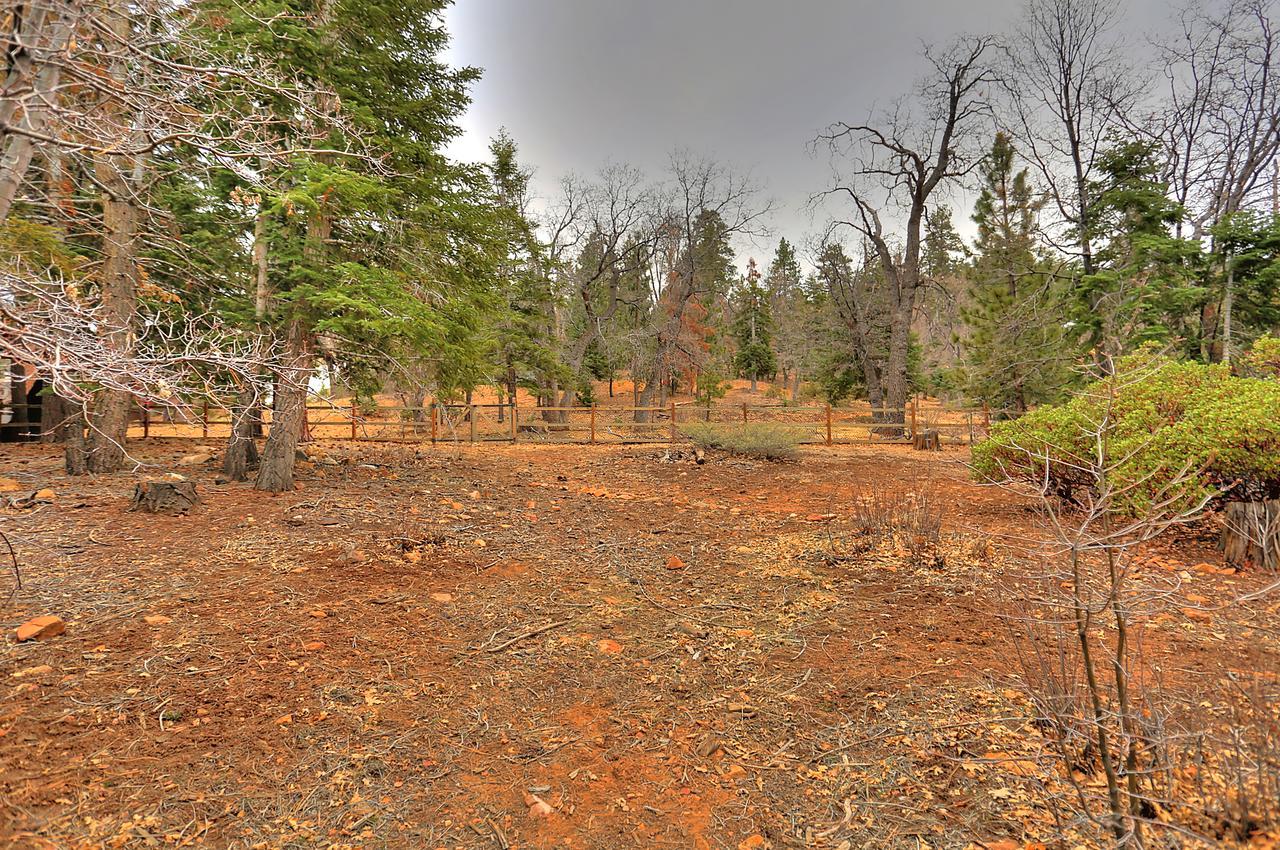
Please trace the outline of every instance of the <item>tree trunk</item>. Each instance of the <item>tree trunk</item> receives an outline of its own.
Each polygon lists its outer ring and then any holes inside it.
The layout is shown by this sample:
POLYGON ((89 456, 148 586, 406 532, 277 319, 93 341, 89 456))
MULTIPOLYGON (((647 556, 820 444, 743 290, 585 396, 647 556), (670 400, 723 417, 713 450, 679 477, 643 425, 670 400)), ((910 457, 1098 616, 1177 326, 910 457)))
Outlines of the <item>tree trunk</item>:
MULTIPOLYGON (((117 356, 127 358, 132 352, 137 307, 136 294, 136 244, 138 237, 140 213, 133 187, 141 184, 146 164, 142 155, 127 163, 105 153, 97 155, 95 171, 102 190, 103 224, 104 230, 100 293, 105 341, 117 356), (132 175, 125 173, 126 166, 132 170, 132 175)), ((131 400, 127 392, 116 389, 104 389, 95 394, 89 439, 88 463, 90 472, 100 473, 117 471, 123 466, 131 400)), ((111 27, 122 42, 129 40, 131 26, 125 6, 111 10, 111 27)), ((116 83, 123 87, 126 73, 122 59, 117 61, 111 73, 116 83)), ((133 116, 118 116, 127 121, 133 116)))
MULTIPOLYGON (((901 285, 901 293, 893 315, 888 354, 883 384, 884 404, 888 412, 883 416, 886 422, 901 426, 905 421, 905 408, 909 390, 907 374, 911 319, 914 311, 915 289, 914 283, 904 280, 901 285)), ((902 434, 900 428, 896 434, 902 434)))
POLYGON ((308 379, 311 371, 311 356, 309 335, 299 319, 294 319, 289 328, 289 358, 290 373, 285 380, 277 379, 275 386, 273 417, 260 460, 259 472, 255 484, 257 490, 272 492, 292 491, 294 484, 293 474, 297 448, 302 434, 305 411, 308 379))
POLYGON ((1226 563, 1239 567, 1250 567, 1273 571, 1280 565, 1280 499, 1254 502, 1228 502, 1224 512, 1224 525, 1220 544, 1226 563))
POLYGON ((70 409, 62 427, 65 434, 65 443, 64 452, 65 470, 68 475, 74 476, 88 474, 88 464, 85 431, 86 420, 84 408, 81 404, 73 404, 70 409))
POLYGON ((793 403, 798 402, 801 385, 801 373, 798 368, 793 370, 791 378, 792 382, 791 391, 791 399, 793 403))
MULTIPOLYGON (((232 481, 246 481, 249 470, 257 466, 260 459, 256 440, 261 434, 261 414, 260 403, 252 387, 242 391, 232 412, 232 426, 224 456, 223 474, 232 481)), ((264 205, 255 218, 254 240, 252 251, 254 278, 254 291, 255 319, 260 328, 265 321, 270 299, 268 271, 267 213, 264 205)))
POLYGON ((255 439, 255 413, 256 397, 253 389, 249 388, 242 391, 232 411, 232 429, 224 455, 222 471, 225 476, 233 481, 245 481, 249 470, 259 463, 259 455, 255 439))
POLYGON ((66 441, 67 423, 74 410, 74 405, 65 398, 50 391, 43 396, 42 405, 42 415, 41 442, 48 443, 61 443, 66 441))
MULTIPOLYGON (((11 70, 4 84, 4 97, 0 98, 0 126, 9 126, 20 105, 23 112, 16 125, 29 133, 41 134, 46 128, 49 101, 56 99, 61 67, 56 61, 33 69, 33 59, 29 50, 20 50, 11 60, 11 70), (29 79, 31 90, 23 93, 29 79)), ((36 140, 25 134, 7 133, 2 136, 4 148, 0 161, 0 222, 5 221, 28 170, 35 150, 36 140)), ((39 49, 53 53, 64 50, 71 31, 71 23, 66 16, 50 10, 51 3, 30 3, 22 36, 23 40, 39 49)))
POLYGON ((8 380, 9 381, 10 417, 9 422, 4 424, 0 438, 0 442, 17 442, 29 440, 29 411, 26 406, 27 402, 25 385, 26 379, 25 367, 15 361, 10 361, 8 380))
POLYGON ((1220 362, 1230 365, 1231 359, 1234 284, 1234 263, 1228 258, 1226 262, 1227 266, 1227 274, 1222 303, 1222 341, 1220 362))

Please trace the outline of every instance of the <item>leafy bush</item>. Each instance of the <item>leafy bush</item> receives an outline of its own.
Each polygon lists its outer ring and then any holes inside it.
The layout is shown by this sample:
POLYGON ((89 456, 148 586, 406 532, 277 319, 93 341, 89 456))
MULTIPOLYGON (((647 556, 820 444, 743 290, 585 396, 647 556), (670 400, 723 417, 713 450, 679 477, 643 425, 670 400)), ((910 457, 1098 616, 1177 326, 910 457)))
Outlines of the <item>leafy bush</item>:
POLYGON ((797 454, 798 445, 806 436, 806 430, 779 423, 761 422, 735 424, 702 422, 685 424, 681 429, 696 445, 705 449, 720 449, 736 455, 772 460, 791 459, 797 454))
POLYGON ((978 480, 1046 480, 1056 494, 1069 500, 1076 489, 1092 485, 1100 435, 1108 439, 1107 456, 1120 459, 1110 474, 1116 487, 1128 486, 1122 507, 1135 513, 1147 508, 1165 486, 1186 470, 1194 477, 1182 497, 1193 501, 1219 488, 1229 488, 1228 498, 1249 501, 1280 495, 1280 382, 1232 376, 1226 366, 1179 362, 1144 351, 1120 362, 1116 375, 1094 383, 1063 405, 1040 407, 1020 419, 993 425, 990 438, 973 449, 973 471, 978 480))
POLYGON ((1255 341, 1250 350, 1240 357, 1238 368, 1240 373, 1248 377, 1266 378, 1275 379, 1280 378, 1280 338, 1264 335, 1255 341))

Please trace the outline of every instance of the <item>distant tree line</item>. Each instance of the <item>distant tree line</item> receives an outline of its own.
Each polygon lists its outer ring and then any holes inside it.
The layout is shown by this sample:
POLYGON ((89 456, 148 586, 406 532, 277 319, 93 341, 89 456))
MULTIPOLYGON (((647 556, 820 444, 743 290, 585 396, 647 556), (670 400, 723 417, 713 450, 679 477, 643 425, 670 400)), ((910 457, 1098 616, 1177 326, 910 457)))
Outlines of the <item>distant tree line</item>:
POLYGON ((0 135, 0 353, 11 365, 15 389, 35 373, 46 387, 45 435, 65 442, 70 472, 121 469, 132 398, 177 409, 203 398, 232 406, 234 429, 225 457, 226 473, 268 490, 287 490, 317 373, 363 404, 388 391, 421 409, 427 397, 461 400, 488 386, 504 401, 529 392, 548 421, 626 378, 638 420, 679 392, 713 403, 731 378, 768 382, 779 401, 866 399, 892 425, 917 391, 968 399, 1012 416, 1063 396, 1120 357, 1152 342, 1179 359, 1228 364, 1279 323, 1280 101, 1272 8, 1265 0, 1219 0, 1180 12, 1169 37, 1151 44, 1120 32, 1117 5, 1096 0, 1029 0, 1015 29, 926 51, 928 74, 885 113, 828 127, 814 142, 832 155, 838 176, 813 199, 834 220, 800 245, 781 238, 767 263, 736 264, 744 239, 766 235, 770 206, 754 180, 717 161, 677 151, 661 175, 613 164, 588 177, 565 176, 552 198, 539 198, 515 140, 500 133, 485 164, 458 164, 444 155, 479 71, 445 64, 444 0, 139 0, 31 0, 6 11, 0 135), (968 197, 974 237, 961 238, 953 208, 968 197))

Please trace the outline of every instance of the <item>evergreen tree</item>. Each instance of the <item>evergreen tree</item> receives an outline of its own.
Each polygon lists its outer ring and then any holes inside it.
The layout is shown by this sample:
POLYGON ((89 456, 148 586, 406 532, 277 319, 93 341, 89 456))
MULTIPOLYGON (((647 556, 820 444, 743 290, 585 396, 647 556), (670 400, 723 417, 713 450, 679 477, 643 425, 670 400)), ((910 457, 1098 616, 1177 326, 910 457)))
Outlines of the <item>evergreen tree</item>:
POLYGON ((290 489, 296 442, 304 436, 308 378, 321 358, 360 396, 372 395, 393 363, 428 363, 440 382, 467 383, 483 372, 487 318, 493 302, 486 287, 495 270, 501 230, 494 216, 493 194, 479 170, 450 163, 440 151, 454 135, 475 69, 452 69, 439 59, 449 40, 442 21, 447 0, 373 0, 357 3, 317 0, 226 2, 199 5, 210 48, 232 55, 245 50, 270 58, 284 75, 314 89, 313 113, 344 118, 323 126, 282 100, 275 119, 284 162, 259 161, 254 169, 226 169, 217 183, 187 178, 179 161, 169 169, 171 191, 193 197, 178 222, 199 229, 210 211, 235 224, 224 232, 227 243, 238 243, 242 286, 220 285, 209 297, 240 303, 239 314, 285 339, 288 379, 277 380, 272 422, 256 486, 269 490, 290 489))
POLYGON ((1208 292, 1198 278, 1202 261, 1200 244, 1174 235, 1184 211, 1168 197, 1166 184, 1161 178, 1159 151, 1153 143, 1129 140, 1117 143, 1100 155, 1098 169, 1101 175, 1093 188, 1096 199, 1088 224, 1090 241, 1095 245, 1096 273, 1081 278, 1075 320, 1096 360, 1106 370, 1113 359, 1149 342, 1164 344, 1194 340, 1196 307, 1204 302, 1208 292))
POLYGON ((560 375, 551 318, 553 314, 553 295, 543 272, 543 247, 538 240, 528 210, 531 172, 519 164, 517 143, 503 130, 490 143, 491 160, 488 166, 496 198, 503 257, 499 264, 496 284, 506 307, 497 315, 497 344, 501 383, 512 401, 521 385, 538 393, 552 375, 560 375))
POLYGON ((1031 405, 1053 397, 1064 385, 1064 323, 1052 278, 1036 255, 1035 228, 1039 206, 1025 169, 1015 170, 1015 150, 1006 135, 998 132, 988 155, 980 167, 982 188, 972 217, 978 228, 974 259, 969 270, 969 304, 962 313, 969 330, 967 345, 968 388, 971 395, 998 408, 1021 413, 1031 405))
POLYGON ((735 365, 739 373, 750 379, 752 392, 756 392, 758 379, 773 375, 777 368, 776 360, 772 346, 773 330, 773 320, 769 305, 769 293, 762 283, 760 274, 754 259, 749 259, 747 272, 736 295, 736 313, 734 323, 734 335, 738 345, 735 360, 735 365))

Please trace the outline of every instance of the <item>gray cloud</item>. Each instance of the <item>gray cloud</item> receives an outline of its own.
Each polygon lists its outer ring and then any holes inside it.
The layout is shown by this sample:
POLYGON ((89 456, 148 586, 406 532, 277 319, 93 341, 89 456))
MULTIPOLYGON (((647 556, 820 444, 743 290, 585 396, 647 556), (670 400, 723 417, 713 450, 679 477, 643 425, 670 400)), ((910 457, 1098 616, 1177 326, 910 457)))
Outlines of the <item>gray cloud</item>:
MULTIPOLYGON (((826 154, 810 155, 807 143, 831 121, 860 119, 909 91, 924 70, 920 52, 925 43, 945 43, 960 33, 1008 32, 1021 13, 1021 3, 1010 0, 967 0, 963 2, 836 0, 658 0, 459 0, 447 19, 454 41, 451 60, 485 69, 453 154, 468 160, 484 159, 489 138, 505 125, 521 147, 523 160, 537 168, 537 188, 548 195, 564 172, 590 173, 606 161, 629 162, 657 175, 671 150, 681 146, 753 171, 776 201, 773 230, 795 241, 818 228, 804 208, 809 195, 825 187, 830 171, 826 154)), ((1122 27, 1136 46, 1173 15, 1173 6, 1159 0, 1130 0, 1122 27)), ((771 247, 744 246, 744 251, 766 259, 771 247)))

